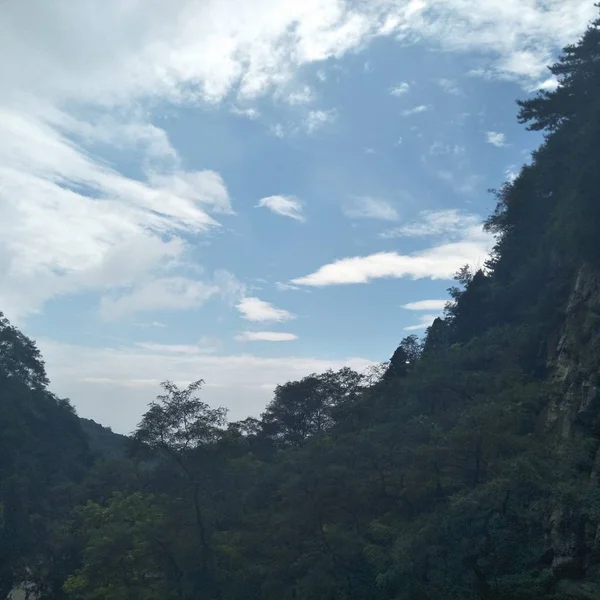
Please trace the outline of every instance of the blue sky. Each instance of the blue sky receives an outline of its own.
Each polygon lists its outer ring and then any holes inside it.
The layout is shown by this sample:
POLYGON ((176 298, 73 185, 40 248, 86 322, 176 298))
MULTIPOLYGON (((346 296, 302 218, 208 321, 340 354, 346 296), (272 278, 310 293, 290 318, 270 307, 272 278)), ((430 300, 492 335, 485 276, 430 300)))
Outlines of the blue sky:
POLYGON ((480 228, 495 201, 488 191, 512 176, 541 140, 517 124, 515 99, 555 85, 545 67, 565 44, 576 40, 595 13, 593 2, 578 0, 527 2, 512 0, 378 0, 367 4, 334 0, 287 1, 179 0, 172 2, 125 0, 81 3, 65 0, 50 10, 42 0, 1 3, 0 21, 0 75, 4 86, 0 105, 0 310, 40 344, 56 394, 70 397, 80 413, 127 433, 133 428, 163 379, 184 383, 205 378, 204 400, 229 407, 231 419, 260 414, 277 383, 346 364, 360 370, 389 358, 402 336, 422 332, 443 307, 452 274, 463 264, 482 265, 492 241, 480 228))

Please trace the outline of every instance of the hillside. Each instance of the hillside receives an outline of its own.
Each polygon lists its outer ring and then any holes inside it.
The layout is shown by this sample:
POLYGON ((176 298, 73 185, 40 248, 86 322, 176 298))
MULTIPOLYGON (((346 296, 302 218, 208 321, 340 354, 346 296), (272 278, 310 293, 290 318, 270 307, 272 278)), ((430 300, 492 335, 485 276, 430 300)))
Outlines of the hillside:
POLYGON ((80 417, 79 421, 86 438, 91 451, 96 454, 105 459, 125 459, 128 449, 128 439, 126 436, 113 432, 109 427, 105 427, 93 420, 80 417))
POLYGON ((422 341, 412 336, 402 340, 382 375, 374 380, 348 369, 317 374, 279 386, 261 418, 227 424, 225 411, 201 402, 202 380, 182 390, 170 381, 142 418, 128 453, 123 440, 90 421, 78 421, 69 405, 46 391, 47 379, 35 345, 3 320, 0 332, 0 490, 1 494, 0 599, 14 586, 27 580, 41 598, 179 600, 536 600, 600 598, 600 197, 600 20, 551 68, 561 85, 520 103, 520 122, 547 135, 544 142, 518 176, 496 192, 498 204, 485 226, 497 236, 494 251, 484 270, 458 272, 444 316, 433 323, 422 341), (92 460, 88 446, 109 460, 92 460))

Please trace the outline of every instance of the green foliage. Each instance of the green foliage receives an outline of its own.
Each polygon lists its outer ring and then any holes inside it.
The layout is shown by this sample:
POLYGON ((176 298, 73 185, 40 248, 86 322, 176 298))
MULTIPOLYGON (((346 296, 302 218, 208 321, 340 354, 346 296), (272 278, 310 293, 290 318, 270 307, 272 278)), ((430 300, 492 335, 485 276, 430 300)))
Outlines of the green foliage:
POLYGON ((83 566, 66 580, 64 588, 71 598, 82 600, 97 600, 111 598, 122 600, 166 600, 177 597, 174 590, 169 587, 168 566, 169 553, 167 548, 163 548, 159 530, 163 522, 163 516, 154 503, 152 497, 137 493, 127 496, 116 493, 106 507, 90 502, 78 510, 75 517, 84 534, 83 566))

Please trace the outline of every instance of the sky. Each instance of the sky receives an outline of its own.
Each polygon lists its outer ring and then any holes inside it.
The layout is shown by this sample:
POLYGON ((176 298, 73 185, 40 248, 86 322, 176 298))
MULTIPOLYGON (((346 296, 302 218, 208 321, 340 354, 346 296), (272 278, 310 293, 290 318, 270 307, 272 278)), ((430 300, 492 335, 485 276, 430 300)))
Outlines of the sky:
POLYGON ((542 138, 517 124, 515 100, 557 86, 546 67, 555 60, 562 46, 576 41, 596 12, 592 0, 171 0, 2 0, 0 12, 0 310, 37 343, 44 356, 53 392, 71 399, 79 414, 126 433, 133 430, 164 379, 183 385, 204 378, 203 401, 228 407, 231 420, 260 415, 277 384, 347 365, 360 371, 389 358, 403 336, 422 333, 444 307, 453 275, 462 265, 482 266, 494 240, 480 226, 496 204, 490 191, 515 175, 542 138))

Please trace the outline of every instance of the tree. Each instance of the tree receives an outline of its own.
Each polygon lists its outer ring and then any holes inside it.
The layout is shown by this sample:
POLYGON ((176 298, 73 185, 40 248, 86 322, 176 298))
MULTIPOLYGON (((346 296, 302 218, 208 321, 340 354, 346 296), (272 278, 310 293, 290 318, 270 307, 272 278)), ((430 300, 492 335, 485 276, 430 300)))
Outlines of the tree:
POLYGON ((172 461, 179 469, 185 481, 185 490, 192 504, 199 547, 200 563, 200 573, 196 579, 199 586, 205 585, 212 575, 214 553, 211 542, 211 534, 204 509, 203 500, 203 468, 216 441, 221 437, 226 420, 227 411, 223 408, 211 408, 199 399, 196 392, 202 388, 203 380, 192 382, 186 389, 182 389, 168 380, 161 384, 165 393, 158 396, 156 401, 152 402, 134 434, 134 439, 138 446, 149 448, 159 457, 163 456, 172 461))
POLYGON ((404 338, 400 343, 390 360, 389 365, 383 377, 384 382, 397 377, 404 377, 419 359, 422 351, 422 346, 417 336, 411 335, 404 338))
POLYGON ((11 325, 7 318, 0 311, 0 377, 15 377, 31 388, 42 389, 48 384, 48 380, 40 352, 34 342, 17 329, 11 325))
POLYGON ((118 600, 179 600, 183 598, 181 588, 177 585, 180 579, 180 571, 167 542, 162 539, 163 516, 153 497, 138 492, 128 496, 118 493, 114 494, 106 507, 90 502, 80 509, 76 516, 78 527, 85 540, 81 568, 67 580, 64 587, 70 598, 78 600, 99 600, 107 598, 118 600))
POLYGON ((157 451, 166 453, 183 466, 187 455, 192 451, 201 449, 216 441, 225 423, 227 410, 223 408, 212 409, 194 394, 203 386, 203 379, 190 383, 186 389, 180 390, 177 385, 167 380, 160 384, 165 393, 158 396, 156 401, 152 402, 143 417, 134 435, 136 441, 157 451))
POLYGON ((577 44, 565 46, 558 62, 548 69, 558 79, 558 85, 553 91, 542 90, 532 99, 517 102, 520 108, 518 118, 520 123, 528 123, 529 130, 555 132, 566 123, 587 110, 590 104, 597 101, 596 89, 600 80, 600 19, 596 19, 591 25, 577 44))
POLYGON ((309 437, 328 431, 335 422, 334 413, 336 409, 356 399, 362 388, 362 376, 349 368, 344 368, 336 372, 330 370, 320 375, 313 374, 295 382, 289 382, 276 388, 274 398, 262 416, 264 432, 283 445, 298 447, 304 444, 309 437))

